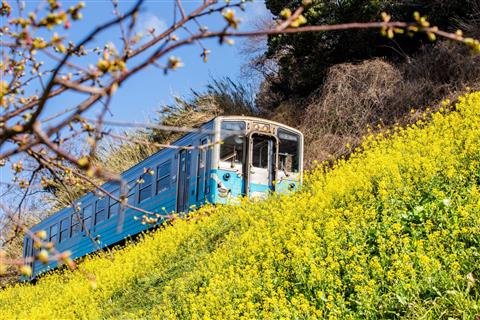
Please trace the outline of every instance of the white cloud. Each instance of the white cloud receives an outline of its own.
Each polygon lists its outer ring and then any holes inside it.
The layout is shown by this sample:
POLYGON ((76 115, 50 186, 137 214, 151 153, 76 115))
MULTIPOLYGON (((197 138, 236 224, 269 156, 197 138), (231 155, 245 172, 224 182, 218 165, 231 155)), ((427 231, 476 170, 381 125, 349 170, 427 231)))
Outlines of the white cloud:
POLYGON ((243 26, 249 29, 256 29, 258 28, 257 24, 259 23, 259 19, 261 20, 266 19, 270 19, 272 15, 270 11, 265 7, 265 2, 261 1, 255 1, 246 3, 246 8, 245 12, 243 12, 238 10, 237 12, 243 26))
POLYGON ((137 27, 137 31, 140 32, 145 33, 152 29, 155 29, 155 34, 157 34, 167 29, 167 24, 165 20, 159 18, 155 15, 150 13, 146 13, 146 14, 140 16, 137 27))

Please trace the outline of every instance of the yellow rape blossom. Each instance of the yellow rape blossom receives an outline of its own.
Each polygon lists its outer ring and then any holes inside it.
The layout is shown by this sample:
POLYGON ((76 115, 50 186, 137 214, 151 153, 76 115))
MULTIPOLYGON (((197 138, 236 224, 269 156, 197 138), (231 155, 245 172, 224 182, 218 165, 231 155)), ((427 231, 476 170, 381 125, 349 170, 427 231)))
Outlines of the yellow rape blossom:
MULTIPOLYGON (((471 93, 459 99, 457 106, 430 115, 421 122, 406 128, 396 128, 388 134, 366 136, 363 146, 347 160, 341 158, 333 165, 322 164, 306 174, 303 190, 291 195, 274 195, 265 201, 253 203, 245 199, 235 206, 206 206, 191 214, 197 219, 178 219, 174 225, 144 234, 139 242, 113 251, 114 260, 97 255, 86 257, 79 265, 79 271, 57 270, 43 277, 35 284, 23 284, 0 290, 0 312, 2 319, 78 319, 311 319, 320 318, 339 319, 390 318, 395 317, 435 319, 445 317, 473 319, 480 314, 478 267, 480 233, 480 93, 471 93)), ((226 20, 234 16, 226 12, 226 20)))

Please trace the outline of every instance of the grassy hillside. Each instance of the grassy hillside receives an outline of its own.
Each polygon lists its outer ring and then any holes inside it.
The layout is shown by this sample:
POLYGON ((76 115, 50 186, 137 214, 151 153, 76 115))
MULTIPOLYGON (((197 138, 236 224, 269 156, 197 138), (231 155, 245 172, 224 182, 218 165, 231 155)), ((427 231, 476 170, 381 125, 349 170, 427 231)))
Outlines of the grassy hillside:
POLYGON ((242 204, 235 207, 207 207, 200 210, 195 220, 175 222, 174 226, 146 236, 144 240, 114 254, 114 259, 92 257, 80 265, 80 270, 92 276, 86 277, 78 271, 53 274, 43 279, 36 286, 22 285, 0 291, 0 314, 2 319, 21 318, 113 318, 118 319, 147 318, 294 318, 307 319, 324 317, 333 318, 448 318, 473 319, 480 314, 480 138, 480 92, 464 97, 453 111, 433 115, 426 123, 420 123, 407 129, 395 129, 388 138, 368 137, 364 152, 357 152, 349 161, 340 161, 331 169, 319 168, 307 176, 304 190, 291 196, 275 196, 264 202, 242 204))

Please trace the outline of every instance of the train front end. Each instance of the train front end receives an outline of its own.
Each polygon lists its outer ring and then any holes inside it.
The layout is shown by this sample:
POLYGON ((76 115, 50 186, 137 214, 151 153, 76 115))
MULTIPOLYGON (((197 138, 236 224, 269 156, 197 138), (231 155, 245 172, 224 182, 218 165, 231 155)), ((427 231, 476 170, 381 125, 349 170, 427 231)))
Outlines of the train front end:
POLYGON ((215 140, 220 142, 214 148, 214 159, 212 179, 213 187, 213 202, 220 203, 230 203, 236 201, 243 196, 258 199, 266 198, 270 193, 287 193, 297 190, 302 183, 303 159, 303 136, 300 131, 273 121, 249 117, 218 117, 215 124, 216 134, 215 140))

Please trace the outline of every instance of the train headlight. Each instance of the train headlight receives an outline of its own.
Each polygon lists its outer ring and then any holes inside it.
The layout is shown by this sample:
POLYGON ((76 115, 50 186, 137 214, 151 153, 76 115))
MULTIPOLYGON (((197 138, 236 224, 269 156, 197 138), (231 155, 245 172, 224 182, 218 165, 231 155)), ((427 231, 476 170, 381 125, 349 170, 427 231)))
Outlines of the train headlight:
POLYGON ((292 184, 291 182, 288 186, 288 188, 290 191, 294 190, 296 185, 294 185, 296 184, 292 182, 292 184))
POLYGON ((229 180, 231 176, 230 173, 225 173, 223 176, 223 180, 228 181, 229 180))

